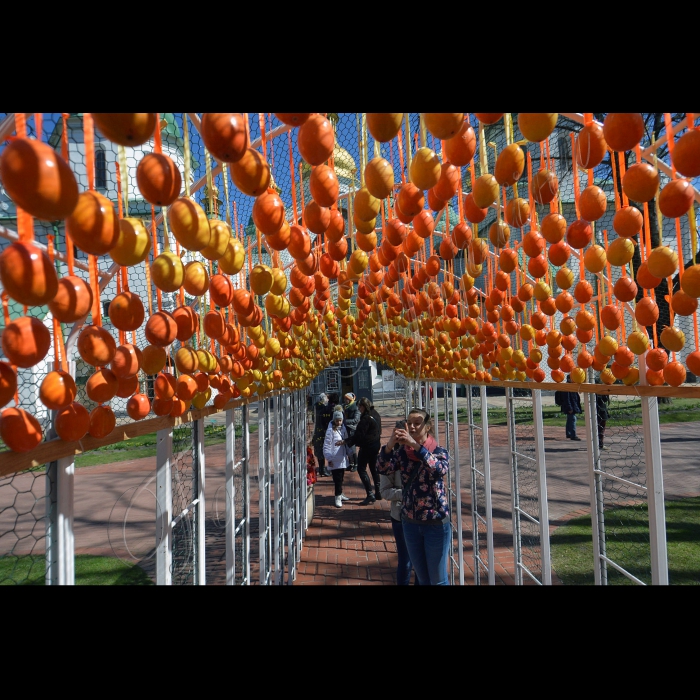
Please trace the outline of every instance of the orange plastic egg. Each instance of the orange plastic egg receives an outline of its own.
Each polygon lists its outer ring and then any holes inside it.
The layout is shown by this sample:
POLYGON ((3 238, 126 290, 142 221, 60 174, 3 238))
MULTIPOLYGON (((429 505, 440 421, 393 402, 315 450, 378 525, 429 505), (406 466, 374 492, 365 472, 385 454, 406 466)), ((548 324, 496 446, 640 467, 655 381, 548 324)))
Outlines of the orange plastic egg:
POLYGON ((627 205, 616 211, 613 220, 613 228, 619 236, 626 238, 631 238, 637 235, 641 230, 643 223, 643 215, 635 206, 627 205))
POLYGON ((143 323, 145 316, 145 310, 142 302, 139 296, 131 292, 127 291, 119 294, 110 302, 108 309, 108 314, 111 322, 117 329, 125 331, 133 331, 139 328, 143 323))
POLYGON ((390 141, 398 134, 404 117, 404 113, 366 113, 367 124, 367 128, 374 139, 380 142, 386 142, 390 141))
POLYGON ((112 371, 118 378, 133 376, 137 374, 140 368, 141 352, 138 347, 130 343, 126 343, 117 347, 117 349, 110 365, 112 371))
POLYGON ((555 128, 558 117, 558 113, 518 113, 518 126, 524 138, 529 141, 537 143, 546 140, 555 128))
POLYGON ((260 152, 253 148, 248 148, 243 156, 236 162, 231 164, 230 171, 232 180, 241 192, 250 196, 257 197, 266 191, 270 184, 271 176, 271 172, 270 167, 264 156, 260 152))
POLYGON ((169 312, 161 310, 150 316, 145 327, 145 336, 148 343, 161 347, 165 347, 173 343, 176 338, 178 330, 177 324, 172 316, 169 312))
POLYGON ((195 332, 199 323, 199 318, 196 312, 189 306, 181 306, 173 310, 172 316, 176 323, 177 327, 176 339, 181 342, 185 342, 189 340, 195 332))
POLYGON ((474 113, 474 116, 482 123, 488 125, 496 123, 500 120, 504 113, 474 113))
POLYGON ((118 387, 116 396, 120 398, 128 398, 135 394, 139 389, 139 378, 137 374, 129 377, 118 377, 118 387))
POLYGON ((530 186, 533 197, 538 204, 546 204, 552 201, 557 195, 559 188, 558 179, 555 174, 546 169, 540 169, 532 178, 530 186))
POLYGON ((700 175, 700 132, 696 129, 690 129, 683 134, 678 141, 674 144, 671 158, 677 172, 686 177, 692 178, 700 175))
POLYGON ((692 316, 697 311, 698 305, 698 299, 687 294, 681 289, 673 293, 671 300, 671 306, 676 314, 682 316, 692 316))
POLYGON ((645 128, 644 120, 641 114, 637 113, 608 113, 604 119, 603 128, 604 137, 607 144, 613 151, 625 151, 632 150, 641 140, 644 134, 645 128))
POLYGON ((210 297, 214 304, 224 308, 230 305, 233 297, 234 288, 232 282, 225 276, 221 274, 216 274, 210 279, 209 288, 210 297))
POLYGON ((680 281, 680 285, 683 292, 692 297, 696 298, 700 297, 700 264, 694 264, 685 268, 680 281))
POLYGON ((186 249, 192 251, 200 251, 210 244, 211 232, 208 218, 200 205, 189 197, 178 197, 168 209, 168 219, 173 236, 186 249))
POLYGON ((424 123, 427 129, 436 139, 447 140, 458 134, 464 122, 464 113, 423 113, 424 123))
POLYGON ((595 185, 590 185, 581 192, 579 200, 579 207, 581 218, 587 221, 595 221, 601 218, 607 209, 607 199, 605 194, 601 188, 595 185))
POLYGON ((530 209, 529 202, 523 198, 515 198, 508 201, 505 212, 505 218, 507 223, 518 228, 525 226, 529 220, 530 216, 530 209))
POLYGON ((379 156, 376 156, 368 162, 365 168, 365 185, 372 196, 379 199, 384 199, 393 191, 394 181, 394 173, 393 168, 387 160, 379 156))
POLYGON ((655 301, 649 297, 644 297, 638 301, 635 307, 635 318, 640 325, 645 327, 654 325, 659 317, 659 308, 655 301))
POLYGON ((684 179, 676 179, 669 182, 662 188, 658 198, 658 203, 659 209, 664 216, 668 218, 677 218, 687 213, 693 203, 695 190, 689 181, 684 179))
POLYGON ((139 161, 136 174, 137 184, 141 194, 146 201, 156 206, 170 206, 180 195, 182 184, 182 177, 180 171, 175 163, 168 155, 161 153, 148 153, 139 161))
POLYGON ((475 180, 472 192, 473 200, 477 208, 488 208, 497 200, 499 192, 499 185, 494 175, 490 173, 485 173, 475 180))
POLYGON ((637 293, 638 287, 634 280, 630 277, 620 277, 615 283, 613 289, 613 293, 616 298, 623 302, 628 302, 635 298, 637 293))
POLYGON ((439 180, 441 171, 441 163, 436 153, 428 147, 424 146, 416 151, 412 159, 410 169, 410 180, 421 190, 428 190, 435 186, 439 180))
POLYGON ((54 421, 54 429, 57 435, 63 440, 67 442, 77 441, 82 439, 87 434, 90 427, 90 415, 87 409, 81 404, 75 401, 60 410, 56 415, 54 421))
POLYGON ((89 414, 89 425, 88 434, 96 438, 103 438, 110 434, 116 426, 116 416, 110 406, 100 405, 92 409, 89 414))
POLYGON ((161 371, 165 365, 167 360, 167 354, 164 348, 148 344, 141 350, 141 368, 146 375, 154 375, 161 371))
POLYGON ((88 379, 86 385, 86 392, 89 399, 96 403, 106 403, 116 396, 119 388, 119 379, 109 368, 103 367, 94 372, 88 379))
POLYGON ((143 144, 153 136, 157 123, 157 113, 92 113, 94 125, 103 136, 114 143, 124 146, 136 147, 143 144))
POLYGON ((700 376, 700 350, 695 350, 694 352, 690 353, 686 356, 686 365, 689 371, 696 375, 696 376, 700 376))
POLYGON ((597 123, 593 122, 582 128, 576 138, 575 151, 577 163, 584 169, 592 169, 601 163, 607 152, 607 146, 603 132, 603 127, 597 123))
POLYGON ((12 299, 26 306, 31 306, 47 304, 54 298, 58 290, 58 277, 55 269, 46 251, 41 249, 30 241, 15 241, 2 251, 0 255, 0 281, 4 289, 12 299))
POLYGON ((510 186, 520 179, 523 173, 525 166, 525 156, 523 150, 519 145, 514 143, 507 146, 500 152, 497 158, 494 171, 494 177, 501 186, 510 186))
POLYGON ((175 394, 177 387, 176 377, 173 374, 165 372, 160 372, 157 376, 154 382, 154 391, 156 396, 161 399, 166 400, 171 399, 175 394))
POLYGON ((311 165, 320 165, 329 159, 333 153, 335 142, 335 136, 333 127, 329 120, 320 113, 312 113, 299 128, 297 134, 297 144, 299 152, 303 159, 311 165))
POLYGON ((116 352, 116 342, 112 335, 103 327, 94 325, 88 325, 81 330, 77 341, 77 348, 81 357, 86 363, 94 366, 101 367, 109 364, 113 358, 116 352))
POLYGON ((469 165, 476 151, 476 136, 473 128, 470 124, 468 120, 464 120, 458 132, 453 136, 445 141, 443 147, 443 153, 445 160, 459 167, 469 165))
POLYGON ((591 242, 593 234, 592 228, 589 222, 583 219, 577 219, 568 226, 566 234, 566 240, 570 247, 576 249, 583 249, 591 242))
POLYGON ((638 285, 645 289, 651 289, 657 287, 661 282, 661 278, 655 276, 650 273, 646 260, 637 268, 636 281, 638 285))
POLYGON ((659 172, 654 166, 649 163, 642 162, 636 163, 628 168, 622 179, 622 188, 625 195, 632 201, 641 203, 649 201, 655 197, 660 185, 660 177, 659 172))
POLYGON ((151 404, 151 409, 156 416, 170 415, 174 405, 174 400, 178 397, 173 397, 169 399, 162 399, 157 396, 155 396, 151 404))
POLYGON ((209 219, 210 233, 210 239, 208 244, 199 251, 202 256, 210 261, 219 260, 225 253, 231 239, 231 229, 227 222, 219 219, 209 219))
POLYGON ((70 216, 66 220, 66 232, 76 246, 81 250, 87 253, 98 256, 106 254, 114 248, 119 240, 120 226, 116 210, 112 202, 99 192, 88 190, 80 194, 76 206, 70 216))
POLYGON ((77 204, 79 195, 77 181, 69 165, 51 146, 35 139, 16 138, 6 145, 0 156, 0 178, 7 193, 14 203, 33 216, 46 221, 63 220, 71 214, 77 204))
POLYGON ((269 188, 255 199, 252 211, 253 220, 257 228, 264 234, 271 235, 277 232, 281 227, 285 221, 285 206, 278 194, 273 189, 269 188))
POLYGON ((665 381, 671 386, 678 387, 686 381, 686 376, 687 376, 685 367, 679 361, 671 361, 663 368, 663 376, 665 381))
POLYGON ((12 365, 23 368, 29 368, 38 363, 45 358, 51 345, 51 335, 47 327, 38 319, 34 317, 24 316, 11 321, 5 328, 2 334, 0 343, 4 354, 12 365))
POLYGON ((247 126, 244 116, 239 113, 203 113, 201 118, 200 131, 205 147, 217 160, 228 163, 234 163, 240 160, 248 147, 248 139, 247 126))
POLYGON ((46 407, 51 410, 57 410, 69 404, 74 401, 77 394, 77 389, 74 378, 67 372, 60 370, 55 370, 46 374, 41 384, 39 392, 39 398, 46 407))
POLYGON ((198 260, 189 261, 185 266, 184 271, 183 287, 186 293, 191 296, 198 297, 204 294, 209 288, 209 274, 204 264, 198 260))
POLYGON ((274 113, 277 118, 282 122, 287 125, 294 127, 300 126, 307 120, 311 113, 274 113))
POLYGON ((398 191, 396 203, 402 213, 411 219, 419 213, 423 209, 425 201, 424 194, 416 185, 411 182, 405 182, 398 191))
POLYGON ((28 452, 38 445, 43 438, 41 426, 38 421, 33 415, 21 408, 13 407, 3 409, 0 413, 0 437, 8 448, 14 452, 28 452))
POLYGON ((17 389, 17 375, 15 369, 8 363, 0 360, 0 407, 5 406, 14 396, 17 389))
POLYGON ((127 402, 126 407, 127 414, 134 420, 141 420, 147 416, 151 409, 150 401, 146 395, 141 393, 132 395, 127 402))

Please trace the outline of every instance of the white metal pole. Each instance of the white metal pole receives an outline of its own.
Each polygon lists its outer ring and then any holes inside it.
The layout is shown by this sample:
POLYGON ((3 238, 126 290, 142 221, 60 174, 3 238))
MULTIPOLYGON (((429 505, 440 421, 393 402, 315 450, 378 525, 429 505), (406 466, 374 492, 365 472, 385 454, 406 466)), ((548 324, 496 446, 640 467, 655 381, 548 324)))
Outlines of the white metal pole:
POLYGON ((459 585, 464 585, 463 536, 462 518, 461 497, 461 476, 459 442, 458 413, 456 387, 456 383, 452 383, 452 390, 453 427, 454 439, 454 455, 453 459, 455 479, 456 503, 456 509, 458 544, 459 580, 459 585))
MULTIPOLYGON (((480 389, 482 429, 484 485, 485 493, 485 515, 487 531, 487 546, 488 580, 489 585, 495 585, 495 570, 493 518, 492 501, 492 493, 490 467, 489 433, 486 386, 481 384, 480 389)), ((475 532, 473 536, 478 537, 478 532, 475 532)), ((471 387, 468 388, 471 394, 471 387)))
POLYGON ((197 529, 196 533, 197 541, 197 585, 206 585, 206 530, 205 473, 204 438, 204 418, 195 421, 193 428, 195 430, 197 450, 198 491, 196 495, 198 501, 196 513, 197 517, 197 529))
POLYGON ((249 409, 247 404, 243 404, 242 411, 243 466, 244 512, 245 521, 244 530, 244 539, 243 543, 244 551, 245 581, 247 585, 251 585, 251 564, 250 560, 251 518, 250 477, 250 441, 249 418, 249 409))
POLYGON ((235 551, 235 483, 234 475, 235 465, 235 409, 228 409, 226 413, 226 451, 225 474, 225 541, 226 563, 226 585, 234 585, 236 572, 235 551))
POLYGON ((534 424, 535 432, 535 452, 537 468, 537 476, 539 500, 539 518, 541 551, 542 567, 542 584, 551 586, 551 562, 549 528, 548 502, 546 476, 544 433, 542 410, 541 390, 537 389, 532 391, 534 424))
POLYGON ((597 474, 600 464, 601 455, 598 446, 598 439, 593 439, 597 433, 597 421, 596 394, 587 393, 583 396, 586 413, 586 428, 587 452, 589 475, 589 483, 591 510, 592 538, 594 562, 594 577, 595 585, 601 585, 602 581, 601 573, 600 530, 599 525, 603 516, 602 505, 599 501, 597 488, 599 481, 597 474), (596 427, 594 432, 594 422, 596 427))
POLYGON ((75 585, 75 572, 74 568, 75 554, 73 525, 74 507, 74 482, 75 466, 73 457, 68 457, 57 460, 56 476, 57 490, 56 507, 57 547, 57 575, 52 583, 56 585, 75 585))
POLYGON ((172 533, 171 529, 172 515, 172 495, 171 472, 173 431, 171 426, 158 431, 157 436, 156 477, 157 498, 156 509, 156 585, 172 585, 172 533))

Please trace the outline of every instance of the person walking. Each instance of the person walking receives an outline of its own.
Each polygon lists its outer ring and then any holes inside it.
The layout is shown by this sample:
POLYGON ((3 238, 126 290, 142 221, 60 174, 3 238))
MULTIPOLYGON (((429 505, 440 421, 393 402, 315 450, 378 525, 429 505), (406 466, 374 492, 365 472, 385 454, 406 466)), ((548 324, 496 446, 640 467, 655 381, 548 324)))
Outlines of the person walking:
MULTIPOLYGON (((576 441, 582 440, 576 433, 577 415, 582 413, 581 402, 580 396, 578 392, 566 391, 562 391, 561 396, 561 412, 566 414, 566 438, 576 441)), ((567 382, 571 384, 571 377, 567 374, 567 382)))
POLYGON ((377 460, 377 468, 380 474, 390 476, 397 472, 401 474, 402 490, 401 523, 407 550, 420 585, 449 585, 447 566, 451 536, 449 505, 445 480, 449 469, 449 452, 437 444, 430 415, 424 409, 412 408, 405 423, 401 422, 394 429, 386 445, 380 450, 377 460))
POLYGON ((345 440, 345 445, 349 447, 359 446, 359 451, 357 458, 357 472, 366 490, 366 498, 360 505, 370 505, 381 499, 379 474, 376 467, 377 456, 381 447, 381 418, 368 397, 362 397, 358 403, 360 418, 354 433, 345 440), (371 482, 367 472, 368 465, 372 478, 371 482))
MULTIPOLYGON (((347 430, 349 437, 353 437, 360 420, 360 414, 359 409, 356 403, 356 398, 354 393, 348 391, 343 398, 344 424, 347 430)), ((357 472, 357 457, 355 448, 353 446, 348 453, 349 463, 349 472, 357 472)))
POLYGON ((335 506, 341 508, 344 501, 349 500, 343 493, 343 486, 344 474, 348 464, 347 451, 344 441, 349 437, 343 422, 343 413, 340 409, 333 411, 332 420, 328 425, 323 447, 324 456, 333 479, 334 484, 335 506))
POLYGON ((330 472, 325 468, 325 460, 323 452, 323 447, 328 425, 331 422, 333 409, 329 404, 329 399, 325 393, 321 393, 315 407, 315 423, 314 432, 312 438, 314 453, 318 462, 319 470, 319 477, 326 477, 330 476, 330 472))
MULTIPOLYGON (((390 503, 390 519, 397 551, 396 585, 410 585, 413 568, 404 538, 401 516, 401 510, 403 494, 403 484, 400 470, 390 475, 380 474, 380 488, 382 497, 390 503)), ((414 576, 414 584, 419 585, 417 576, 414 576)))

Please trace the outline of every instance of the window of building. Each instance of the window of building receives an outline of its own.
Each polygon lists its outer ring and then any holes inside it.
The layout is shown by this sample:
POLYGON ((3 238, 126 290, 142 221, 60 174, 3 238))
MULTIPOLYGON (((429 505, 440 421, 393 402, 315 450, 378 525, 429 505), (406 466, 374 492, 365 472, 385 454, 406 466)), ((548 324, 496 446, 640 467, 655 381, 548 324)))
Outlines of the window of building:
POLYGON ((560 177, 571 171, 572 167, 571 146, 569 136, 563 134, 558 137, 559 169, 559 175, 560 177))

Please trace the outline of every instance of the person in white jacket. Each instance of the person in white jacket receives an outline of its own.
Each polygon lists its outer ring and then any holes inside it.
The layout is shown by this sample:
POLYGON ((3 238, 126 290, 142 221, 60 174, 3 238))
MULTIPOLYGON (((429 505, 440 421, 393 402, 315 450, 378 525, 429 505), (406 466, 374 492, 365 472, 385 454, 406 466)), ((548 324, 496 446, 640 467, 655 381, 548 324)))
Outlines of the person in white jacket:
MULTIPOLYGON (((403 496, 402 491, 403 487, 401 473, 397 471, 390 475, 380 474, 380 491, 382 498, 390 502, 390 518, 397 550, 397 556, 396 585, 410 585, 413 568, 404 538, 401 519, 401 508, 403 496)), ((414 575, 414 583, 418 586, 418 579, 414 575)))
POLYGON ((330 472, 334 482, 335 506, 342 507, 342 502, 349 499, 343 493, 343 487, 344 473, 348 466, 348 451, 344 443, 348 436, 348 432, 344 425, 344 417, 342 409, 334 412, 327 429, 323 447, 323 452, 327 468, 330 472))

